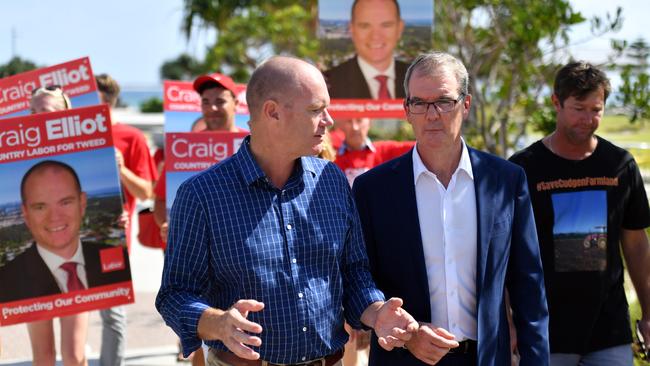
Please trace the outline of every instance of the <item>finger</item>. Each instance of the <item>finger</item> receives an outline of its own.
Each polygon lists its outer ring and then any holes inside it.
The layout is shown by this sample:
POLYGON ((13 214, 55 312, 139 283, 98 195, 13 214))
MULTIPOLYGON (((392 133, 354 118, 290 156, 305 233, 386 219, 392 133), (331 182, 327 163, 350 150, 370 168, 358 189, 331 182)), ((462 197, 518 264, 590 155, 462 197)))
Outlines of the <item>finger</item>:
POLYGON ((391 336, 395 338, 403 341, 407 341, 411 339, 412 335, 412 333, 399 328, 393 328, 391 332, 391 336))
POLYGON ((229 350, 239 357, 245 359, 251 360, 255 360, 259 359, 260 355, 256 352, 250 348, 238 342, 236 342, 231 339, 224 343, 229 350))
POLYGON ((440 331, 437 329, 431 333, 431 343, 432 343, 437 346, 443 348, 454 348, 458 347, 459 343, 456 341, 452 339, 448 339, 449 334, 447 331, 447 337, 444 337, 440 335, 440 331))
POLYGON ((378 344, 384 349, 391 352, 394 347, 387 341, 385 337, 379 337, 378 340, 378 344))
POLYGON ((235 330, 232 335, 231 337, 235 341, 243 344, 258 347, 262 344, 261 338, 254 336, 248 334, 240 330, 235 330))
POLYGON ((444 338, 451 340, 455 340, 455 336, 444 328, 439 327, 434 329, 433 328, 433 332, 444 338))
POLYGON ((400 298, 395 297, 391 298, 387 301, 385 303, 386 306, 393 310, 398 310, 403 304, 403 300, 400 298))
POLYGON ((232 320, 231 324, 234 328, 238 328, 244 331, 255 333, 262 333, 262 328, 260 324, 251 321, 247 319, 241 314, 236 310, 231 311, 232 320))
POLYGON ((419 323, 413 319, 413 320, 408 323, 410 324, 407 324, 406 330, 407 332, 416 333, 419 328, 419 323))
POLYGON ((264 303, 255 300, 249 299, 245 299, 247 300, 240 300, 236 302, 232 307, 238 310, 242 313, 252 311, 252 312, 256 312, 261 311, 264 307, 264 303))

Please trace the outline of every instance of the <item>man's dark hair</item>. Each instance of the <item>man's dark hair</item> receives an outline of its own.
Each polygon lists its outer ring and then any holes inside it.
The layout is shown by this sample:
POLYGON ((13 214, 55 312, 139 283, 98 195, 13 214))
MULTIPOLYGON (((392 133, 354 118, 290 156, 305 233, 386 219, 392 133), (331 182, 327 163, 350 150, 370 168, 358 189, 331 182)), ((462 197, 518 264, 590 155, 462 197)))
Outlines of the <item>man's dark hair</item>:
POLYGON ((23 204, 26 200, 25 190, 25 186, 29 176, 41 170, 49 168, 59 168, 64 170, 70 173, 74 180, 77 192, 80 194, 81 192, 81 186, 79 178, 77 174, 73 168, 67 164, 59 161, 51 160, 44 160, 32 166, 23 176, 20 187, 21 193, 21 200, 23 204))
POLYGON ((606 101, 611 91, 611 86, 609 80, 603 71, 588 62, 582 61, 574 61, 562 67, 556 75, 554 83, 554 93, 558 99, 561 107, 563 107, 564 101, 568 98, 572 96, 581 101, 594 91, 596 91, 601 88, 604 90, 604 101, 606 101))
MULTIPOLYGON (((350 21, 353 21, 354 19, 354 11, 356 6, 360 0, 354 0, 353 5, 352 3, 351 10, 350 21)), ((397 12, 397 18, 400 19, 401 17, 400 7, 398 1, 396 0, 391 1, 393 2, 396 8, 397 12)))
POLYGON ((104 101, 108 103, 111 107, 115 107, 120 91, 119 83, 108 74, 100 74, 95 76, 96 81, 99 92, 103 94, 104 98, 104 101))

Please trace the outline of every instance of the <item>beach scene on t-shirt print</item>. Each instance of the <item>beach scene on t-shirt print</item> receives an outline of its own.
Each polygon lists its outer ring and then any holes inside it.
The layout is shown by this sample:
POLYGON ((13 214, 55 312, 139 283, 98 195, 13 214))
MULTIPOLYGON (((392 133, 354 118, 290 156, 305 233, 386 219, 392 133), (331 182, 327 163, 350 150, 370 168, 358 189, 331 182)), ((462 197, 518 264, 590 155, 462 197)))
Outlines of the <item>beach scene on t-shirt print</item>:
POLYGON ((554 267, 556 272, 597 271, 605 271, 607 264, 607 192, 600 190, 585 191, 562 193, 556 193, 552 195, 552 200, 554 216, 554 267))

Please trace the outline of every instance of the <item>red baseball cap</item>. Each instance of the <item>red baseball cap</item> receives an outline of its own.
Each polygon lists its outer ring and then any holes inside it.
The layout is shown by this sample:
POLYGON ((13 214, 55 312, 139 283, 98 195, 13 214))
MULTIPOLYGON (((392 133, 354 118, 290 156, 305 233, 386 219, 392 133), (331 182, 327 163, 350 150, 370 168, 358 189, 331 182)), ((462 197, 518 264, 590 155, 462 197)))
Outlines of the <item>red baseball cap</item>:
POLYGON ((212 74, 200 76, 194 80, 193 85, 194 90, 198 92, 202 88, 204 84, 209 83, 215 83, 230 91, 235 95, 237 95, 236 88, 234 81, 228 76, 217 73, 212 73, 212 74))

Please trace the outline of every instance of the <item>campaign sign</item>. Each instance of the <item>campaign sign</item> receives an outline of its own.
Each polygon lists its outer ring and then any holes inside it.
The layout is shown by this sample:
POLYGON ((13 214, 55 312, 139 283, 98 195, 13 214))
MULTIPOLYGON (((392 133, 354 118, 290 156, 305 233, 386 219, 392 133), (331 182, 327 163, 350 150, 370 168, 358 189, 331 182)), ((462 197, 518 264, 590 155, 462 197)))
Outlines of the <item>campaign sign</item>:
POLYGON ((390 118, 405 119, 406 117, 402 99, 386 99, 382 100, 360 99, 332 99, 330 105, 327 109, 331 116, 335 119, 370 118, 390 118))
POLYGON ((122 200, 113 144, 109 108, 105 105, 96 106, 3 119, 0 134, 0 180, 3 188, 0 192, 0 326, 47 319, 133 302, 134 297, 124 231, 119 222, 122 211, 122 200))
POLYGON ((165 142, 166 192, 167 208, 170 210, 180 184, 187 179, 234 154, 238 150, 248 132, 224 132, 210 131, 198 133, 167 133, 165 142))
POLYGON ((100 101, 94 76, 88 57, 78 59, 48 67, 42 68, 0 79, 0 119, 26 115, 30 113, 29 101, 33 91, 40 87, 51 86, 59 86, 70 99, 73 108, 100 104, 100 101))
MULTIPOLYGON (((185 81, 175 81, 165 80, 163 86, 164 91, 163 96, 163 103, 165 123, 164 132, 196 132, 205 130, 206 126, 202 118, 201 99, 200 95, 193 89, 193 83, 185 81)), ((236 95, 238 102, 235 119, 235 125, 240 128, 248 130, 248 111, 245 94, 246 85, 242 84, 237 84, 238 89, 236 95)))

